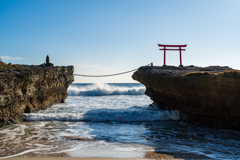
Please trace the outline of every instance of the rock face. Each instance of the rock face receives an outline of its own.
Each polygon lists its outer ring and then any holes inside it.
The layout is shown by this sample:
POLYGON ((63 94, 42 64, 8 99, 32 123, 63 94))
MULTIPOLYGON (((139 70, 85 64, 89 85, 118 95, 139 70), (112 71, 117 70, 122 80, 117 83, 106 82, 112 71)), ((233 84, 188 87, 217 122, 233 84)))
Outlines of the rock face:
POLYGON ((165 66, 165 67, 148 67, 141 67, 133 74, 132 78, 140 82, 146 86, 146 90, 145 94, 149 96, 158 106, 159 108, 167 110, 179 110, 182 119, 188 122, 202 126, 230 129, 236 130, 240 130, 240 71, 234 70, 228 67, 212 66, 204 68, 192 66, 182 67, 165 66))
POLYGON ((57 103, 63 103, 67 95, 67 88, 74 81, 73 74, 74 66, 60 67, 48 67, 20 65, 14 65, 10 68, 6 69, 0 69, 0 127, 8 124, 15 123, 24 119, 23 113, 28 113, 35 112, 39 110, 44 109, 53 105, 57 103))

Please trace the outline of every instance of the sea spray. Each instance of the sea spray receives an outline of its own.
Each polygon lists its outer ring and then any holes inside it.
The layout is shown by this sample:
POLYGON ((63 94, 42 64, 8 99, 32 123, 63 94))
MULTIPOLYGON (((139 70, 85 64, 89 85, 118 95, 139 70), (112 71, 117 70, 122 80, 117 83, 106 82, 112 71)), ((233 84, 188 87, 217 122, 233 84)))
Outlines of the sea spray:
POLYGON ((160 111, 158 112, 154 111, 154 112, 146 110, 138 111, 120 110, 111 110, 107 109, 109 110, 95 110, 84 113, 54 113, 48 114, 38 113, 34 113, 26 114, 25 122, 26 121, 68 121, 70 122, 79 121, 106 122, 145 122, 152 121, 173 120, 179 120, 179 112, 177 111, 160 111))
POLYGON ((169 120, 179 120, 179 111, 165 111, 161 110, 156 107, 149 106, 148 104, 151 104, 152 101, 144 95, 116 95, 114 96, 69 96, 67 99, 65 104, 59 104, 45 110, 34 113, 25 114, 26 116, 25 121, 58 121, 81 122, 122 122, 147 122, 169 120))
POLYGON ((101 83, 98 83, 94 84, 75 84, 71 85, 68 89, 68 95, 71 96, 97 96, 116 95, 144 95, 145 90, 145 86, 144 86, 140 84, 127 84, 123 85, 119 84, 111 84, 101 83))

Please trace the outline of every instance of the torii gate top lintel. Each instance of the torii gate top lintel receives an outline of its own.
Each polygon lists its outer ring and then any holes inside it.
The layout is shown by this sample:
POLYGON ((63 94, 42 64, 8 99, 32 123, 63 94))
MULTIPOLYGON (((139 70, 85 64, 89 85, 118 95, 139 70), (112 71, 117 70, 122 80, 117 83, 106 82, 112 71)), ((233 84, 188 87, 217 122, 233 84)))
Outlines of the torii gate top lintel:
POLYGON ((159 47, 186 47, 187 45, 188 44, 182 45, 168 45, 162 44, 158 44, 159 47))
POLYGON ((159 47, 163 47, 164 48, 158 50, 164 50, 164 65, 162 66, 166 66, 166 62, 165 64, 166 60, 166 50, 175 51, 179 50, 180 56, 180 67, 183 67, 182 62, 181 51, 185 51, 186 50, 181 48, 184 47, 188 46, 186 45, 188 44, 182 45, 172 45, 158 44, 159 47), (178 47, 178 49, 170 49, 165 47, 178 47))

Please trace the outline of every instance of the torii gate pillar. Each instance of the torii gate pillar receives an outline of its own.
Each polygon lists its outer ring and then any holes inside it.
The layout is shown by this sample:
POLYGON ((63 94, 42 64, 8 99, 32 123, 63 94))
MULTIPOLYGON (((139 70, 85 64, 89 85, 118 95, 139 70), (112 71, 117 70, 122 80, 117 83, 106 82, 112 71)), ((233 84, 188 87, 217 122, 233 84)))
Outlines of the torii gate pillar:
POLYGON ((186 50, 181 48, 184 47, 188 46, 186 45, 188 44, 184 45, 170 45, 158 44, 159 47, 163 47, 164 48, 158 50, 164 50, 164 62, 163 66, 166 66, 166 50, 175 51, 179 50, 180 62, 180 63, 179 67, 183 67, 182 62, 182 58, 181 51, 185 51, 186 50), (178 47, 178 49, 170 49, 165 47, 178 47))

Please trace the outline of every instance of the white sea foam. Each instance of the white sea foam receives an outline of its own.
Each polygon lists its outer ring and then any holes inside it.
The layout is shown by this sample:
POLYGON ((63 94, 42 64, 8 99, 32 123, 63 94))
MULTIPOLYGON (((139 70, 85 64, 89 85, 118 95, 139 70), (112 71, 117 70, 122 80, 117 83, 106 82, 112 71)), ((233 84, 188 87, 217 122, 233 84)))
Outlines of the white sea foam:
POLYGON ((97 96, 114 95, 143 95, 145 91, 145 87, 142 85, 134 86, 128 85, 130 86, 122 86, 111 84, 105 84, 97 83, 95 84, 89 84, 84 86, 82 85, 73 85, 69 86, 68 91, 67 91, 69 96, 97 96))
POLYGON ((66 121, 73 122, 77 121, 81 122, 82 121, 87 122, 85 121, 98 122, 143 122, 169 120, 179 120, 179 111, 164 111, 160 110, 156 107, 149 107, 149 105, 152 101, 144 95, 138 96, 122 95, 120 96, 96 96, 92 97, 86 96, 71 96, 67 98, 65 104, 59 104, 52 107, 46 110, 41 111, 37 113, 33 113, 27 114, 25 120, 28 121, 66 121))
MULTIPOLYGON (((111 143, 104 141, 97 141, 95 142, 90 142, 92 143, 87 142, 83 143, 77 147, 74 148, 70 150, 68 150, 68 154, 72 156, 73 157, 104 157, 125 158, 136 158, 136 157, 140 158, 144 157, 146 151, 154 151, 154 148, 139 144, 135 144, 117 143, 111 143)), ((61 152, 65 152, 67 151, 63 151, 61 152)))
POLYGON ((136 122, 151 121, 172 120, 179 120, 179 112, 177 111, 157 111, 159 112, 153 111, 149 111, 145 110, 139 111, 132 111, 122 110, 124 111, 116 110, 117 111, 111 110, 93 110, 95 111, 90 111, 83 114, 84 113, 54 113, 50 114, 38 113, 34 113, 26 114, 26 118, 25 121, 71 121, 69 122, 76 121, 82 121, 103 122, 110 122, 114 121, 119 122, 136 122))
POLYGON ((21 155, 32 152, 40 150, 49 150, 47 149, 29 149, 31 150, 27 150, 14 155, 2 157, 0 157, 0 159, 3 159, 15 157, 21 155))

